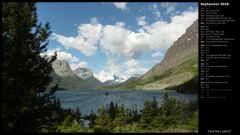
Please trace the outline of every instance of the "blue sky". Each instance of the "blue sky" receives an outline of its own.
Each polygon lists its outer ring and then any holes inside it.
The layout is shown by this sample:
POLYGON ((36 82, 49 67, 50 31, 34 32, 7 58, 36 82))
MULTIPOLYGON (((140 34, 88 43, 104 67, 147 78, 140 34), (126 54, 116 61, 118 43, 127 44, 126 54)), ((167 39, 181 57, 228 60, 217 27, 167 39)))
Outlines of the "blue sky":
POLYGON ((163 3, 159 2, 139 3, 109 3, 92 3, 73 3, 56 3, 51 2, 45 3, 41 2, 37 4, 38 20, 43 23, 49 22, 53 33, 49 41, 49 45, 46 54, 51 55, 54 51, 58 51, 58 59, 64 59, 68 61, 73 69, 80 67, 84 67, 91 68, 95 76, 101 81, 105 81, 111 78, 113 74, 126 78, 134 74, 142 74, 158 63, 162 60, 167 50, 177 38, 183 34, 186 28, 192 24, 198 17, 198 7, 197 3, 163 3))

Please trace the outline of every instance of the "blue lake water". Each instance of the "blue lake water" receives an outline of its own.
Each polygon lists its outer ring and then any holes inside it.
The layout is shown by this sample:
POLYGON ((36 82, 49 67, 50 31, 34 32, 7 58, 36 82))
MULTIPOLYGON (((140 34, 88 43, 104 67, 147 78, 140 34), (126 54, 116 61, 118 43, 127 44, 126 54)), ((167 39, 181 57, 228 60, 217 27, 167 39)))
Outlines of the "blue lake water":
POLYGON ((82 89, 80 90, 74 90, 58 91, 57 90, 56 95, 60 100, 63 108, 67 108, 76 109, 78 105, 82 114, 82 115, 86 115, 90 114, 91 111, 97 112, 98 108, 107 104, 110 104, 111 101, 118 104, 119 107, 123 103, 125 107, 132 108, 136 108, 139 110, 143 108, 144 102, 144 101, 148 100, 152 100, 155 95, 159 107, 161 105, 162 99, 165 92, 168 92, 170 97, 174 97, 183 100, 187 101, 192 100, 197 100, 198 96, 195 94, 187 94, 177 93, 176 91, 172 90, 146 90, 148 91, 142 90, 106 90, 86 89, 82 89), (106 92, 110 93, 108 94, 110 95, 105 95, 106 92))

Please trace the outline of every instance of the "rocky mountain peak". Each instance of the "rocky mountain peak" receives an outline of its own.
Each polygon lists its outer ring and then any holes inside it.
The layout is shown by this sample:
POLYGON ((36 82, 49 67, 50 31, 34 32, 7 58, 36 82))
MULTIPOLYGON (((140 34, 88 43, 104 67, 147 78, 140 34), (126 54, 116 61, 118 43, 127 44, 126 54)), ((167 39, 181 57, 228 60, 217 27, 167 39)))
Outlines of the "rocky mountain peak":
POLYGON ((70 67, 69 63, 67 61, 63 60, 55 60, 52 64, 52 66, 56 74, 63 77, 73 77, 75 76, 71 68, 70 67))
POLYGON ((113 80, 116 80, 120 78, 116 75, 114 74, 113 74, 113 80))
POLYGON ((98 86, 102 85, 100 81, 95 78, 91 69, 83 68, 78 68, 75 70, 73 72, 68 62, 64 60, 55 60, 52 64, 53 70, 51 74, 52 78, 53 78, 53 82, 59 84, 59 88, 67 89, 71 89, 88 88, 95 88, 98 86))
POLYGON ((133 73, 132 78, 138 78, 142 76, 138 74, 134 74, 133 73))
POLYGON ((80 78, 85 79, 92 77, 94 77, 93 74, 92 70, 87 68, 78 68, 74 70, 74 73, 80 77, 80 78))

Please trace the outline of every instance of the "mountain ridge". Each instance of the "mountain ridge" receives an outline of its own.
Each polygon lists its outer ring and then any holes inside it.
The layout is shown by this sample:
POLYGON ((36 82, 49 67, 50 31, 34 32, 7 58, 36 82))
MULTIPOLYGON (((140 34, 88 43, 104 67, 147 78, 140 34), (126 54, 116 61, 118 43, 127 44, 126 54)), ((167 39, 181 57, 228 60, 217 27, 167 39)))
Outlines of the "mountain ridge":
POLYGON ((170 47, 167 51, 162 61, 154 66, 148 71, 140 77, 137 79, 128 80, 119 85, 108 87, 111 89, 135 89, 152 90, 157 89, 155 90, 163 89, 178 88, 177 86, 183 85, 184 84, 190 81, 193 82, 197 82, 195 81, 191 81, 192 79, 197 80, 198 72, 198 20, 195 20, 192 25, 187 28, 184 34, 179 37, 170 47))
POLYGON ((100 81, 94 77, 91 69, 83 68, 78 68, 73 71, 70 66, 68 62, 64 60, 56 60, 52 63, 52 67, 53 69, 50 75, 53 79, 52 83, 54 84, 58 84, 60 90, 61 89, 72 89, 91 88, 95 88, 103 84, 100 81))

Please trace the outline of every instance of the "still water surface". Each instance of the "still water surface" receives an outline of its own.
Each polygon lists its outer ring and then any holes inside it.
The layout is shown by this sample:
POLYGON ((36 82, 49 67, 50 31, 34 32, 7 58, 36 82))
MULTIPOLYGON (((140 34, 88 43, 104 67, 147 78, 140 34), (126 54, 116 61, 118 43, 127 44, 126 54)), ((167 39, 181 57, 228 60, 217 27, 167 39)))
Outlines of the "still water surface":
POLYGON ((144 102, 146 100, 152 100, 155 95, 159 107, 161 105, 162 99, 165 92, 169 92, 169 96, 174 97, 180 99, 185 99, 185 101, 193 100, 197 100, 197 95, 195 94, 185 94, 177 93, 176 91, 172 90, 147 90, 149 91, 143 90, 106 90, 86 89, 82 89, 80 90, 74 90, 58 91, 57 90, 56 95, 60 100, 63 108, 67 108, 76 109, 78 105, 79 107, 82 115, 86 115, 90 114, 91 111, 97 112, 97 109, 108 104, 112 101, 120 106, 123 103, 125 107, 132 108, 136 108, 139 110, 143 108, 144 102), (106 93, 107 91, 109 95, 105 95, 106 93))

